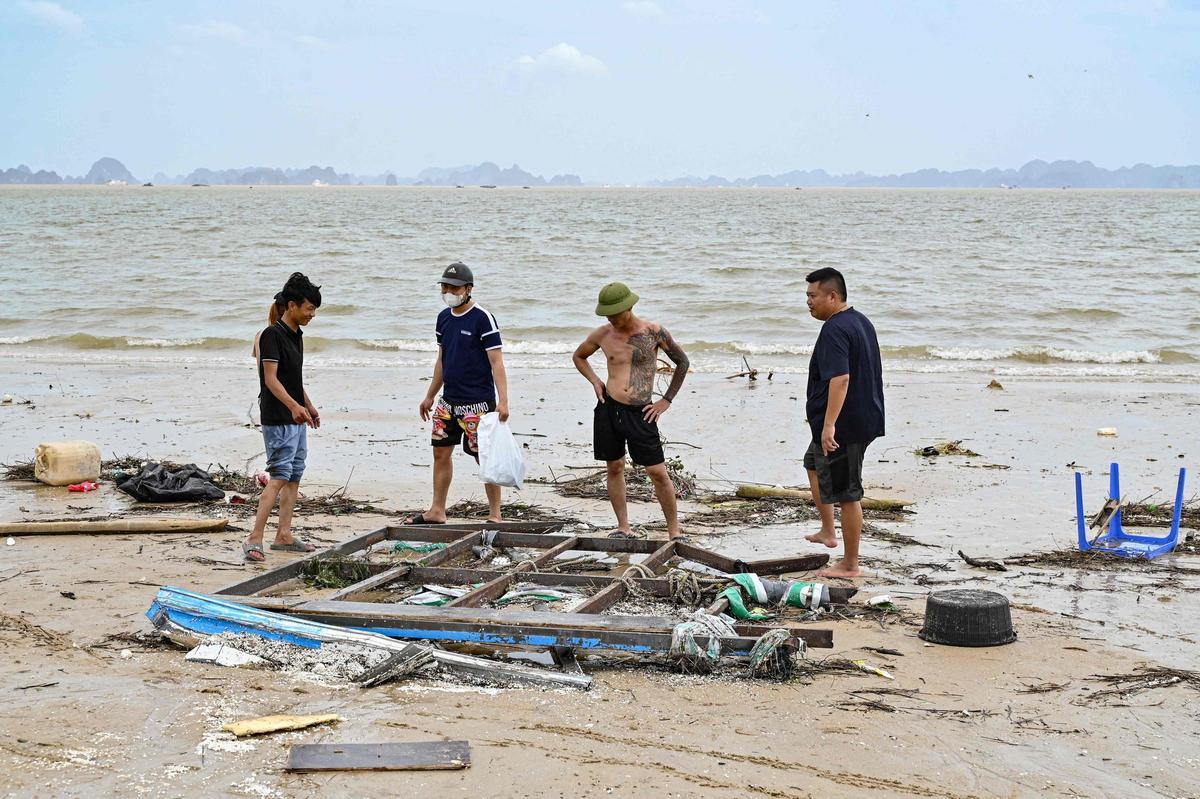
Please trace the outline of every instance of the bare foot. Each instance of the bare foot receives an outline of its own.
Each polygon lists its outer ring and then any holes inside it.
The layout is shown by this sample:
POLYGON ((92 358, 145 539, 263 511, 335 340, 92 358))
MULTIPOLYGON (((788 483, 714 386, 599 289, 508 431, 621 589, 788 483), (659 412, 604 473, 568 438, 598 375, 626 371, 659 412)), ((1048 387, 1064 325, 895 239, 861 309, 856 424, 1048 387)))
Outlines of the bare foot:
POLYGON ((857 564, 848 564, 844 559, 840 559, 828 568, 818 572, 816 576, 830 578, 857 578, 862 576, 857 564))
POLYGON ((502 523, 504 519, 500 518, 492 518, 490 515, 487 520, 492 523, 502 523))
POLYGON ((805 536, 805 540, 815 543, 818 543, 830 548, 837 548, 837 540, 835 531, 828 531, 822 530, 819 532, 811 535, 805 536))

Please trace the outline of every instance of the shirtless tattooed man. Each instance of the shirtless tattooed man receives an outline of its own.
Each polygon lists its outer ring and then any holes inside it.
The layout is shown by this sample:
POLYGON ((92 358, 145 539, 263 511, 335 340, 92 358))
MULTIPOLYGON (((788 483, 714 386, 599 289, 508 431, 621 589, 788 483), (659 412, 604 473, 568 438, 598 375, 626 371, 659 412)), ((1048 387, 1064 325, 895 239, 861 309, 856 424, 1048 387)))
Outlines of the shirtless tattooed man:
POLYGON ((616 537, 632 537, 628 518, 624 472, 626 448, 633 463, 642 466, 650 477, 667 523, 669 539, 680 536, 675 489, 667 470, 657 421, 671 406, 688 372, 689 359, 665 328, 637 317, 631 310, 640 297, 622 283, 611 283, 600 291, 596 315, 607 317, 608 323, 593 331, 574 353, 573 360, 577 369, 593 386, 598 402, 594 412, 594 451, 596 459, 606 461, 608 494, 617 519, 616 537), (676 365, 671 382, 661 399, 653 401, 653 392, 659 349, 676 365), (587 360, 598 350, 602 350, 607 360, 607 382, 600 379, 587 360))

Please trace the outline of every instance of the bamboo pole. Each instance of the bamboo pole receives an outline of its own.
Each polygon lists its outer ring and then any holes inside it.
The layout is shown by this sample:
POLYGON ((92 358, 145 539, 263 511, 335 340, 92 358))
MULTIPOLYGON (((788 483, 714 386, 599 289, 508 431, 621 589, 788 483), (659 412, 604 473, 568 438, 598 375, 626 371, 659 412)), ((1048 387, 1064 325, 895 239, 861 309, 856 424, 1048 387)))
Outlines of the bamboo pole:
MULTIPOLYGON (((744 484, 739 484, 736 489, 736 495, 741 498, 748 499, 781 498, 799 499, 809 503, 813 502, 810 489, 783 488, 744 484)), ((861 501, 863 509, 882 510, 901 510, 914 503, 910 500, 893 498, 873 498, 864 496, 861 501)))
POLYGON ((0 534, 18 536, 83 534, 213 532, 224 530, 230 524, 228 519, 139 518, 126 519, 37 522, 32 521, 0 523, 0 534))

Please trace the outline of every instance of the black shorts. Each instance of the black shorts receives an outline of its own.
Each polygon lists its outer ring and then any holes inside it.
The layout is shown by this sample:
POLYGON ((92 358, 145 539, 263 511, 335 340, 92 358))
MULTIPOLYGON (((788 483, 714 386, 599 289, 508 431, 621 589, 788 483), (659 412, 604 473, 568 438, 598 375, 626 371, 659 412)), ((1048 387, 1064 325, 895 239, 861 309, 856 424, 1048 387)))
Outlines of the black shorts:
POLYGON ((657 422, 647 422, 644 417, 643 405, 633 405, 617 402, 606 394, 605 401, 597 403, 594 413, 594 455, 597 460, 612 461, 624 459, 627 445, 630 459, 636 464, 645 467, 664 463, 665 459, 657 422))
POLYGON ((818 483, 822 504, 833 504, 861 501, 863 496, 862 475, 862 466, 866 449, 872 441, 843 444, 827 457, 823 452, 819 442, 814 439, 803 457, 804 467, 817 473, 818 483))
POLYGON ((496 410, 495 401, 484 401, 468 405, 456 405, 448 403, 440 398, 432 413, 432 428, 431 443, 433 447, 454 447, 461 442, 464 452, 478 459, 478 444, 477 433, 480 416, 496 410))

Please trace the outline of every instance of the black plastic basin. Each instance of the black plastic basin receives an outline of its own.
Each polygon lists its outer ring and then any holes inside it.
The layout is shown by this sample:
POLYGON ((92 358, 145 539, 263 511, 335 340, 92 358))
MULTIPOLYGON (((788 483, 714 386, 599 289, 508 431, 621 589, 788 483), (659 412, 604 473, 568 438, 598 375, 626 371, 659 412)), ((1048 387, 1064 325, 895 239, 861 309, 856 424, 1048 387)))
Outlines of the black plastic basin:
POLYGON ((958 646, 993 646, 1011 643, 1017 637, 1012 625, 1009 601, 1004 595, 992 591, 962 589, 935 592, 928 596, 923 627, 919 633, 920 638, 933 643, 958 646))

